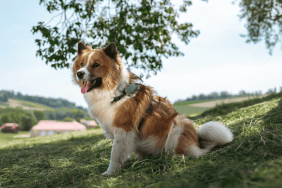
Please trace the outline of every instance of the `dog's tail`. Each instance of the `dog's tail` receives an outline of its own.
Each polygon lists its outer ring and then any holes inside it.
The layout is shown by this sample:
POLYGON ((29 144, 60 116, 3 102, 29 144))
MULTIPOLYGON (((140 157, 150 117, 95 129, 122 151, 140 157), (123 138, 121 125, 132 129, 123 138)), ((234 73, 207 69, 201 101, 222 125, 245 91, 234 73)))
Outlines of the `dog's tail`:
POLYGON ((195 156, 199 156, 209 152, 211 149, 217 145, 222 145, 231 142, 233 139, 233 135, 229 128, 228 128, 224 125, 218 122, 214 122, 213 121, 203 124, 197 131, 197 133, 199 141, 200 147, 192 146, 189 147, 189 149, 188 153, 191 155, 195 156))

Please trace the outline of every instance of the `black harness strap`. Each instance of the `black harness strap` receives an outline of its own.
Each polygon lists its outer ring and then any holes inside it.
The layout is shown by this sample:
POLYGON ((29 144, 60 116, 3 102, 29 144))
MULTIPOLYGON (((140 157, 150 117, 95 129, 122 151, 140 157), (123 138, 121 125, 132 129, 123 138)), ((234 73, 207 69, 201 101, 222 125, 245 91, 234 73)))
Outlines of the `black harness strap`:
POLYGON ((117 102, 118 101, 126 95, 125 91, 123 91, 123 94, 117 97, 114 97, 114 99, 111 103, 117 102))
POLYGON ((152 101, 151 101, 146 111, 145 110, 146 115, 141 119, 138 127, 138 132, 140 130, 143 124, 145 119, 146 119, 147 115, 147 114, 151 113, 152 109, 152 101))
POLYGON ((123 90, 123 94, 117 97, 114 97, 114 99, 111 103, 111 104, 118 101, 126 95, 128 95, 128 97, 131 93, 132 95, 132 93, 136 88, 135 82, 134 84, 133 82, 132 84, 128 86, 128 87, 123 90))

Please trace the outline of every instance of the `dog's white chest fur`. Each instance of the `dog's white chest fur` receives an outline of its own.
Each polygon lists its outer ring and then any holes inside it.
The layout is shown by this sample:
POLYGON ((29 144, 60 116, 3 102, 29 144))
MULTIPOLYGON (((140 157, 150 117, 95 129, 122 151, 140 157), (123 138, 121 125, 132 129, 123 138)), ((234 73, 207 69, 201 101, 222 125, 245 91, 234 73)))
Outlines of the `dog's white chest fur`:
POLYGON ((128 95, 124 97, 119 101, 112 103, 111 102, 113 101, 113 97, 115 96, 113 91, 94 90, 90 92, 85 94, 84 97, 86 101, 88 104, 88 112, 91 118, 96 119, 98 122, 100 126, 104 131, 107 138, 112 139, 114 138, 114 131, 113 122, 116 111, 117 108, 125 101, 129 99, 128 95))

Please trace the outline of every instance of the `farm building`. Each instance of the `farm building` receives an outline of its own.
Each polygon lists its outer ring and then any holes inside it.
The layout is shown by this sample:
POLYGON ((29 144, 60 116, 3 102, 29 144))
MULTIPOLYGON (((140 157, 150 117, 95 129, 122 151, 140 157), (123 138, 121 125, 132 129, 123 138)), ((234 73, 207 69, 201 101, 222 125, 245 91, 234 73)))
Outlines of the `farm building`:
POLYGON ((20 128, 18 124, 14 123, 6 123, 1 126, 1 131, 4 133, 18 133, 20 130, 20 128))
POLYGON ((91 128, 95 128, 97 125, 97 123, 93 120, 90 121, 83 119, 82 118, 80 122, 84 125, 85 125, 87 129, 91 128))
POLYGON ((41 136, 52 135, 61 133, 65 133, 79 131, 85 131, 86 129, 86 127, 80 123, 76 122, 78 121, 66 122, 61 122, 50 120, 42 120, 38 122, 38 124, 33 127, 30 131, 30 137, 37 137, 41 136))

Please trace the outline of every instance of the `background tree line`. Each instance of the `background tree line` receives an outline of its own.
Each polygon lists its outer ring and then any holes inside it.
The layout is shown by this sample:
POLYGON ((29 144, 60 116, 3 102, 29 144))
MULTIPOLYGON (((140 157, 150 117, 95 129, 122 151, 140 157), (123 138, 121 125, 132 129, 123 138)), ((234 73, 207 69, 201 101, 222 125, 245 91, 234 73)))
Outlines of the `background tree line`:
MULTIPOLYGON (((205 94, 194 95, 183 100, 180 99, 175 102, 176 103, 187 101, 205 100, 223 99, 230 98, 239 97, 254 96, 258 96, 262 95, 262 91, 257 91, 249 93, 242 90, 237 94, 233 94, 226 92, 228 91, 223 91, 219 93, 215 92, 213 92, 209 94, 205 95, 205 94)), ((270 89, 264 94, 272 94, 277 92, 276 88, 272 89, 270 89)), ((282 92, 282 87, 280 87, 280 92, 282 92)))
POLYGON ((60 99, 48 98, 37 96, 23 95, 19 92, 18 91, 16 95, 13 91, 0 90, 0 102, 7 102, 9 98, 13 99, 17 99, 22 100, 33 102, 40 104, 41 104, 54 108, 60 108, 64 107, 69 108, 76 108, 82 110, 87 113, 87 109, 86 109, 81 106, 76 106, 75 103, 71 102, 70 102, 67 100, 59 98, 60 99))

